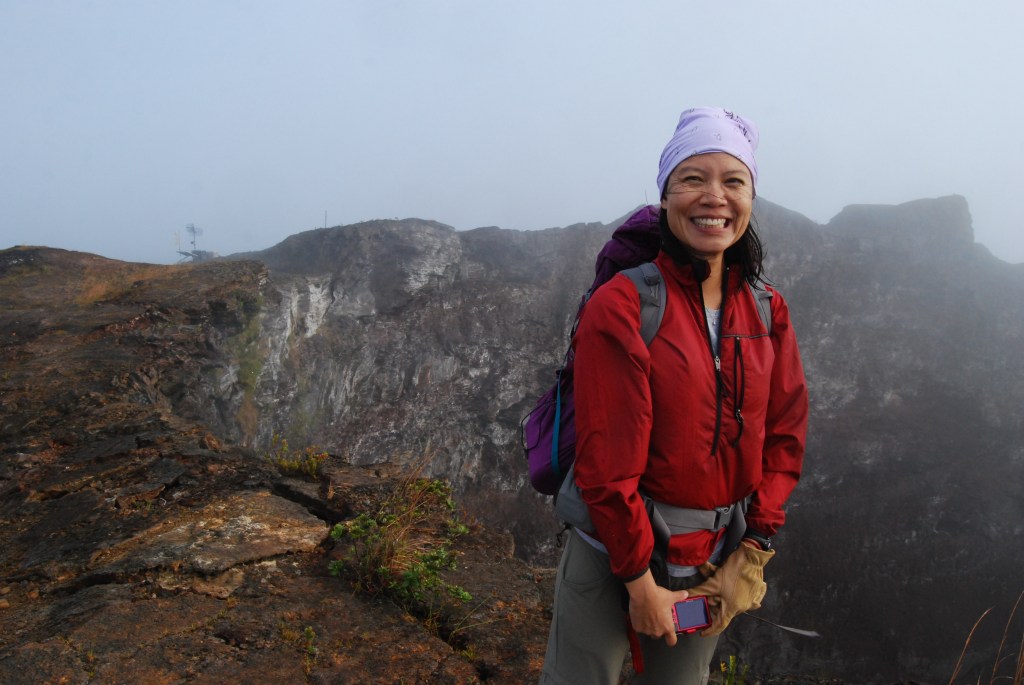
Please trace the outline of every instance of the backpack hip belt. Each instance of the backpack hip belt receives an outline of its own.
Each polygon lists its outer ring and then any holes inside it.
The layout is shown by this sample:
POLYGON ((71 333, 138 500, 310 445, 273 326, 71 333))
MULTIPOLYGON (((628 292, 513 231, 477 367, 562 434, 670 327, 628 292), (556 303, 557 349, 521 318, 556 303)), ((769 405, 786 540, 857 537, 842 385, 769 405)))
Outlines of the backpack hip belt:
POLYGON ((655 508, 668 526, 673 535, 701 530, 709 530, 715 532, 727 527, 737 515, 743 516, 749 504, 750 496, 729 505, 707 510, 678 507, 660 502, 654 501, 655 508))
MULTIPOLYGON (((729 505, 707 510, 679 507, 655 501, 644 494, 645 502, 650 502, 657 516, 651 523, 656 529, 666 530, 670 536, 704 530, 716 532, 724 528, 729 528, 726 549, 732 551, 734 539, 737 544, 745 529, 745 516, 751 497, 746 497, 729 505)), ((588 508, 574 479, 574 464, 570 469, 558 492, 555 503, 556 514, 562 521, 587 533, 595 532, 588 508)))

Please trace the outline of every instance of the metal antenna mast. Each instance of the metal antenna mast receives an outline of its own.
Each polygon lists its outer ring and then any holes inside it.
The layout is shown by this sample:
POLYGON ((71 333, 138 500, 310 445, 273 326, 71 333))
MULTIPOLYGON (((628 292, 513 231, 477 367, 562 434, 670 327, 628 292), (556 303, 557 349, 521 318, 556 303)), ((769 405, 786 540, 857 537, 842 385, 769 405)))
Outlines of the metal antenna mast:
POLYGON ((203 231, 200 227, 196 227, 195 225, 190 223, 186 225, 186 230, 191 236, 191 240, 192 250, 195 251, 197 250, 197 244, 196 240, 197 236, 202 235, 203 231))

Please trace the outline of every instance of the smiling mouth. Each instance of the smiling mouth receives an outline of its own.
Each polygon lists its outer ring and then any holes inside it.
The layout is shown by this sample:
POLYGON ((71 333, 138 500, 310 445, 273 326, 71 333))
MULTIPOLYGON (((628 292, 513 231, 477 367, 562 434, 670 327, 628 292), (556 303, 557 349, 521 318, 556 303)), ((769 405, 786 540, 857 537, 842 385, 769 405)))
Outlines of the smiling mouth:
POLYGON ((727 223, 727 219, 723 218, 708 218, 698 217, 692 219, 693 223, 702 228, 724 228, 727 223))

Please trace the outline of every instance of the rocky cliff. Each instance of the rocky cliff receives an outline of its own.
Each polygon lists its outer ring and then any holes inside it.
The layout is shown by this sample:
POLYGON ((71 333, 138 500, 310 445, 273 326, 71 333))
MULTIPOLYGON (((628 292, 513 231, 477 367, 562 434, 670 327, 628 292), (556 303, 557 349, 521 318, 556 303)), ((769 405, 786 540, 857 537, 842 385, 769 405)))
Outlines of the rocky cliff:
POLYGON ((553 565, 553 520, 546 515, 547 503, 523 486, 524 468, 518 445, 519 422, 558 365, 582 289, 592 278, 593 259, 611 230, 604 225, 579 225, 557 230, 519 232, 488 228, 460 233, 437 223, 412 220, 375 222, 299 234, 266 251, 248 256, 268 265, 272 280, 260 318, 259 355, 264 360, 253 386, 261 421, 248 433, 241 425, 233 436, 243 442, 264 446, 276 431, 295 443, 322 445, 354 464, 412 461, 431 454, 430 473, 453 481, 463 502, 488 523, 512 530, 521 558, 553 565))
MULTIPOLYGON (((275 435, 330 451, 339 483, 376 477, 373 471, 423 462, 426 474, 450 479, 460 502, 489 529, 511 530, 517 558, 538 568, 553 565, 555 525, 546 502, 528 489, 517 426, 558 365, 579 296, 592 279, 593 259, 612 226, 582 225, 529 233, 489 228, 458 232, 433 221, 375 221, 299 234, 261 253, 202 267, 142 267, 47 251, 7 250, 3 263, 4 515, 12 529, 1 569, 8 587, 65 598, 112 587, 136 593, 169 565, 199 580, 242 567, 252 588, 266 559, 313 558, 324 550, 325 525, 354 511, 339 486, 336 502, 320 492, 301 497, 253 464, 275 435), (292 542, 206 568, 180 551, 174 565, 138 541, 165 534, 146 515, 180 531, 179 517, 222 505, 268 501, 273 520, 296 521, 292 542), (69 529, 51 512, 62 506, 84 512, 69 529), (79 530, 95 533, 74 552, 79 530)), ((793 498, 761 617, 823 633, 818 641, 794 636, 750 619, 739 619, 722 648, 763 673, 806 673, 855 681, 947 680, 967 632, 985 607, 1008 611, 1020 589, 1024 426, 1021 421, 1024 266, 1003 264, 974 242, 965 201, 951 197, 890 207, 849 207, 825 227, 766 201, 756 207, 772 280, 791 303, 811 389, 812 423, 805 477, 793 498)), ((25 617, 22 632, 5 647, 20 659, 47 649, 83 663, 85 651, 77 641, 53 642, 57 624, 25 617)), ((542 612, 532 574, 513 571, 517 619, 532 622, 542 612)), ((531 680, 543 647, 535 642, 504 646, 530 656, 503 677, 531 680)), ((995 638, 982 627, 966 667, 990 666, 995 638)), ((497 674, 493 651, 469 663, 479 674, 497 674)), ((190 595, 162 588, 156 599, 190 595)), ((527 568, 502 556, 501 569, 527 568)))

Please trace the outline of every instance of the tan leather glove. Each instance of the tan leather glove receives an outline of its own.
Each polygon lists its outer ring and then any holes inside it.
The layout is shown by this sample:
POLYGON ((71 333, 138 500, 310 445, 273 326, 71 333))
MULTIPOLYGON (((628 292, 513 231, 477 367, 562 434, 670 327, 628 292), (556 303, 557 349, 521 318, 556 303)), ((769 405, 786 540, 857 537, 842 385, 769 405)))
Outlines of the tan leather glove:
POLYGON ((705 582, 688 591, 691 596, 706 595, 711 608, 712 618, 712 626, 701 632, 701 636, 713 636, 722 633, 735 616, 748 610, 760 608, 767 586, 763 579, 763 567, 775 554, 775 550, 763 551, 744 542, 728 557, 723 565, 715 570, 713 565, 707 564, 705 568, 715 572, 705 582))

